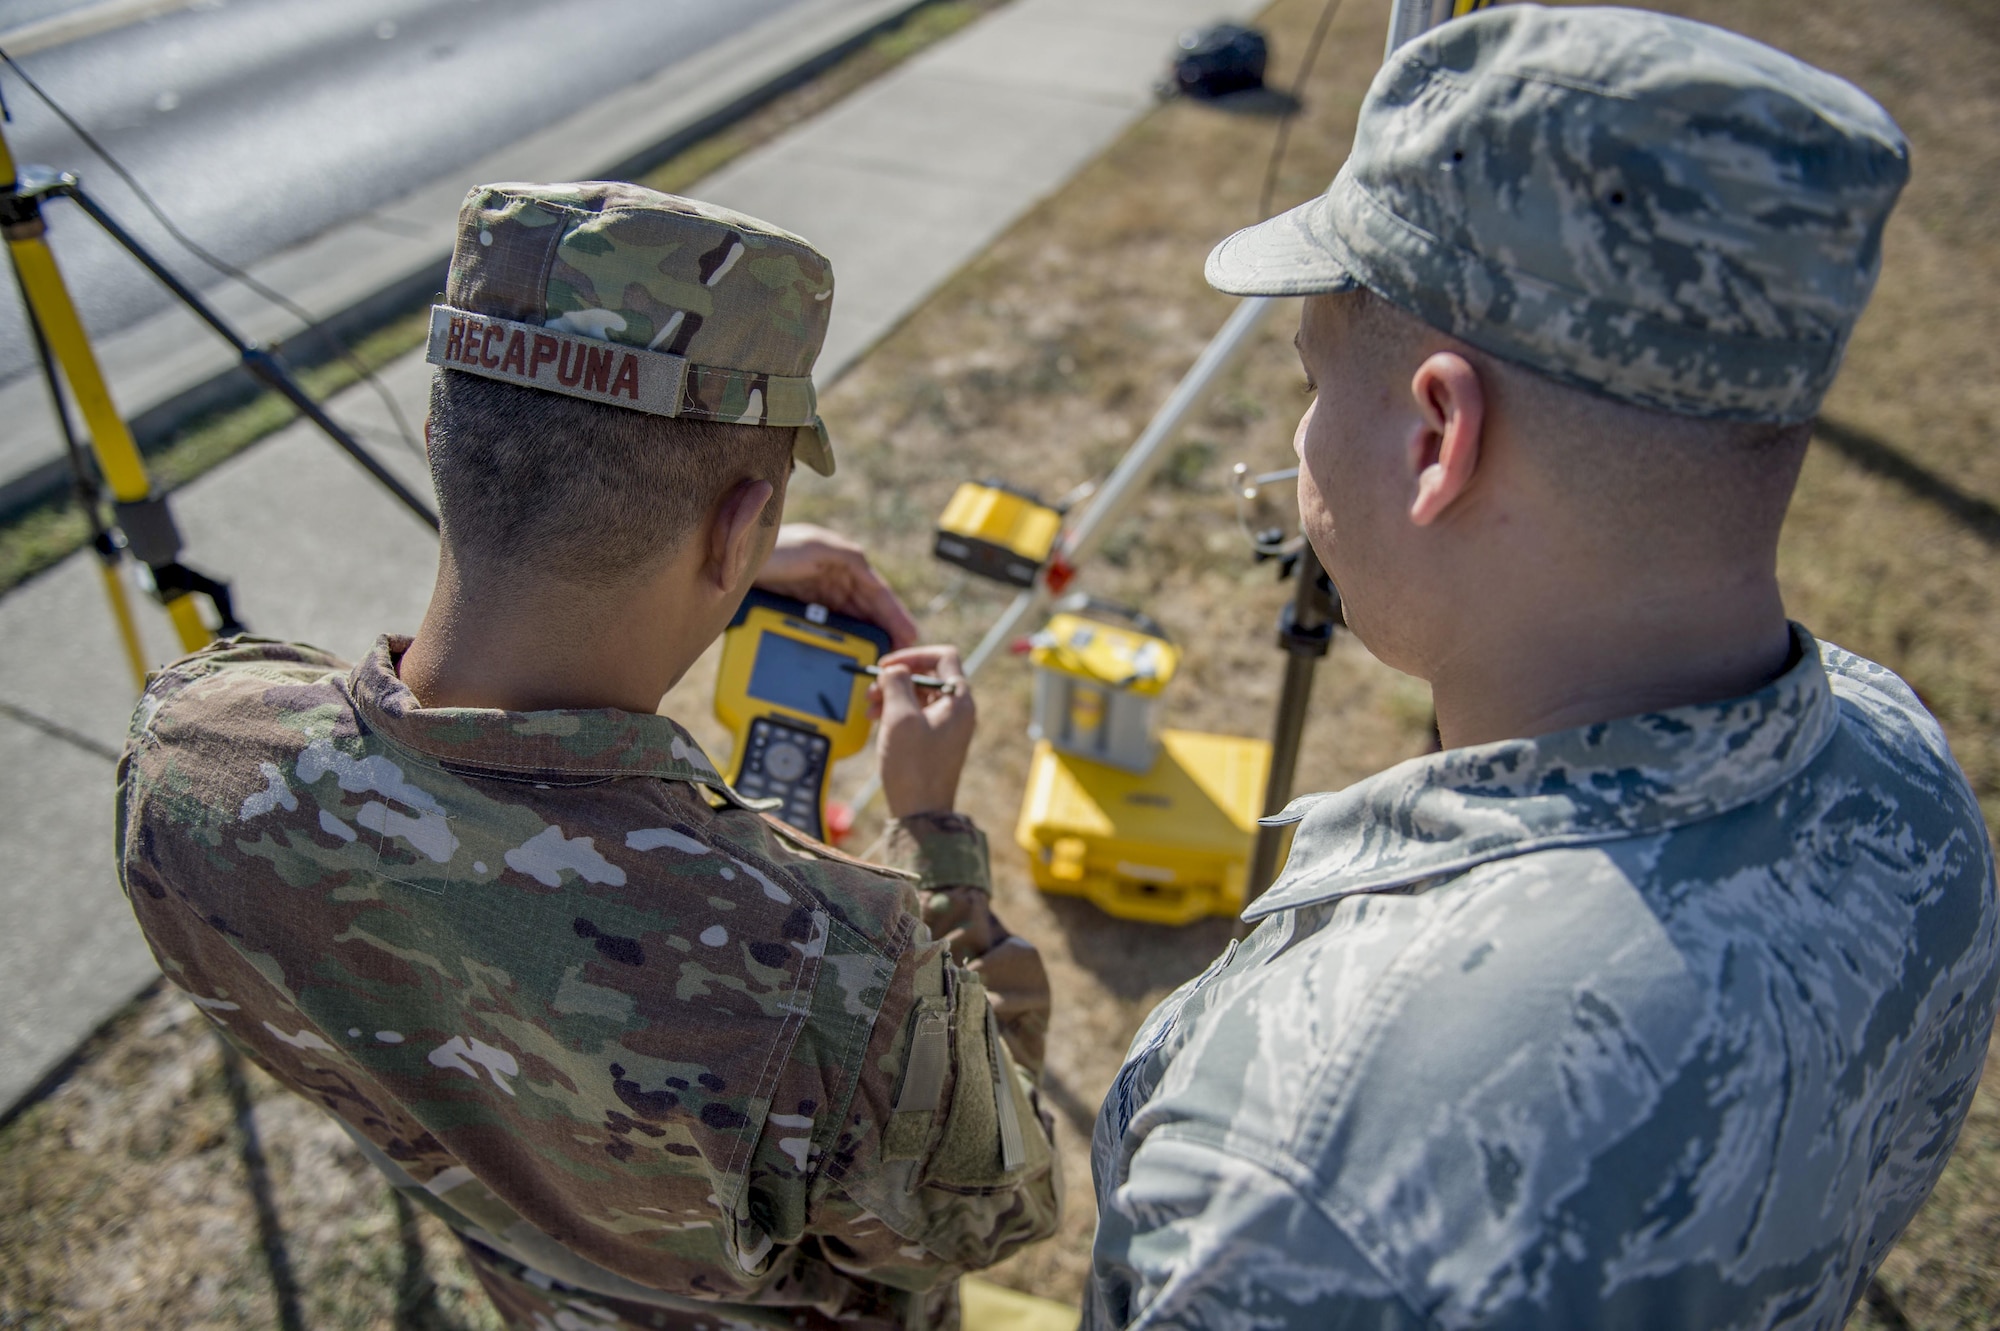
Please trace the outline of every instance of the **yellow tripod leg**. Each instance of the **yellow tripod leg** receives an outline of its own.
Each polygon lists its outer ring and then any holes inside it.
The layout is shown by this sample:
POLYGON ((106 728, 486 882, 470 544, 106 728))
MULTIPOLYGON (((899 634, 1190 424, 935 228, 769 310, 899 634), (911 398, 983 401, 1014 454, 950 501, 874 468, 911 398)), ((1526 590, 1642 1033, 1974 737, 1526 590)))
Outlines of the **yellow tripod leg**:
MULTIPOLYGON (((93 451, 105 481, 119 503, 138 503, 151 497, 151 487, 136 443, 114 404, 93 351, 47 242, 38 235, 9 235, 7 244, 24 291, 89 429, 93 451)), ((184 651, 193 651, 208 643, 213 635, 200 615, 195 599, 185 593, 170 593, 163 599, 184 651)), ((136 635, 129 630, 130 609, 119 599, 113 606, 130 649, 136 647, 136 635)))
POLYGON ((120 563, 116 558, 100 559, 100 569, 114 621, 138 690, 144 691, 147 675, 147 659, 139 637, 120 563))

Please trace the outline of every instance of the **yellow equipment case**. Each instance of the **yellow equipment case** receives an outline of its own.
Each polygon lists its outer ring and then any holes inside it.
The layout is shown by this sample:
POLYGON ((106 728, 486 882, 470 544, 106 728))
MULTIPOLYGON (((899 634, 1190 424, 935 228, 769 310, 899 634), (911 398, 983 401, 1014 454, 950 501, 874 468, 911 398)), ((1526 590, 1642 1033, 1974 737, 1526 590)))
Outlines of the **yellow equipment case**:
POLYGON ((1032 587, 1059 534, 1063 513, 1031 494, 996 481, 981 483, 966 482, 957 487, 938 523, 934 547, 936 557, 982 577, 1023 588, 1032 587))
POLYGON ((1165 729, 1153 768, 1141 774, 1059 752, 1045 739, 1036 744, 1015 838, 1027 853, 1036 887, 1047 893, 1085 897, 1111 916, 1177 926, 1211 915, 1234 916, 1243 909, 1247 868, 1269 764, 1270 744, 1259 739, 1165 729))

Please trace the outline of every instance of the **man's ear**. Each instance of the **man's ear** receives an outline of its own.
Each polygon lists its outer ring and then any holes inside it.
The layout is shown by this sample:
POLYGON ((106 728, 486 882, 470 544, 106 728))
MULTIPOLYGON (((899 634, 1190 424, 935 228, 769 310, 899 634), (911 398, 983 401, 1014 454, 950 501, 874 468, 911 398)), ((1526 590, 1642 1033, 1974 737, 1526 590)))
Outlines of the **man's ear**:
POLYGON ((767 480, 744 479, 732 486, 720 499, 711 519, 708 532, 708 547, 703 574, 720 592, 731 593, 740 588, 760 553, 763 513, 775 496, 775 487, 767 480))
POLYGON ((1434 523, 1468 491, 1480 464, 1485 407, 1484 387, 1476 368, 1462 356, 1449 351, 1433 353, 1417 368, 1410 385, 1422 426, 1413 438, 1411 462, 1417 484, 1409 512, 1412 522, 1420 527, 1434 523))

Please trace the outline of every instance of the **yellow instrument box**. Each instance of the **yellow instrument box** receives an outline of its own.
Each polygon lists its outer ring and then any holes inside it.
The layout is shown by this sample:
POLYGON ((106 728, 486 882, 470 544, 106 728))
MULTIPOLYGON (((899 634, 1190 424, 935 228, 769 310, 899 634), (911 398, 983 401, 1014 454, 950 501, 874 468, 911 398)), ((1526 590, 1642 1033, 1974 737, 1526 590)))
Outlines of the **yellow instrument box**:
POLYGON ((1151 772, 1156 762, 1161 730, 1162 694, 1176 672, 1181 652, 1149 617, 1126 608, 1076 595, 1060 603, 1045 628, 1031 637, 1029 658, 1035 672, 1031 735, 1064 753, 1137 773, 1151 772))
POLYGON ((1038 570, 1047 558, 1060 531, 1063 512, 1024 492, 991 481, 984 483, 960 483, 939 520, 933 549, 936 557, 983 577, 1024 588, 1033 586, 1038 570))
POLYGON ((1159 736, 1158 756, 1149 771, 1137 773, 1059 752, 1046 738, 1037 743, 1016 832, 1016 841, 1028 854, 1035 883, 1044 892, 1085 897, 1114 917, 1178 926, 1209 915, 1236 916, 1243 908, 1247 867, 1269 767, 1270 745, 1258 739, 1165 729, 1159 736))

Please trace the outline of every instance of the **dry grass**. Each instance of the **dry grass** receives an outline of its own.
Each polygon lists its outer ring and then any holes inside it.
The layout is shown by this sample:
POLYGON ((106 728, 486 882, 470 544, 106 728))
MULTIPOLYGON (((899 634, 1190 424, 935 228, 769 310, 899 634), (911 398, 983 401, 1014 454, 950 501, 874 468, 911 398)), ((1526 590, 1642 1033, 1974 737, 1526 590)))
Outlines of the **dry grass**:
POLYGON ((0 1145, 0 1328, 271 1327, 287 1325, 284 1301, 297 1311, 297 1324, 313 1328, 397 1327, 399 1331, 498 1331, 500 1324, 440 1222, 404 1208, 329 1118, 249 1065, 225 1057, 212 1028, 178 992, 162 986, 98 1035, 71 1079, 8 1125, 0 1145), (293 1296, 281 1302, 266 1253, 267 1224, 277 1232, 293 1296), (259 1193, 269 1204, 269 1220, 259 1218, 259 1193), (254 1126, 254 1149, 247 1150, 246 1122, 254 1126), (232 1078, 249 1109, 241 1115, 232 1078))
MULTIPOLYGON (((1664 6, 1768 39, 1862 83, 1896 113, 1916 143, 1916 178, 1890 230, 1885 278, 1828 412, 1838 444, 1815 448, 1786 535, 1782 569, 1793 612, 1820 633, 1903 671, 1936 708, 1992 819, 2000 819, 2000 638, 1992 602, 2000 581, 2000 249, 2000 23, 1986 0, 1906 0, 1893 8, 1854 0, 1679 0, 1664 6)), ((1162 108, 917 312, 826 397, 842 472, 795 488, 793 516, 829 521, 865 539, 939 639, 972 642, 1007 598, 930 560, 928 527, 958 480, 994 474, 1056 495, 1107 470, 1231 308, 1200 282, 1201 258, 1217 237, 1251 219, 1274 124, 1260 117, 1180 102, 1162 108)), ((0 1325, 125 1325, 104 1300, 138 1272, 157 1271, 159 1298, 199 1312, 153 1324, 270 1325, 270 1282, 242 1274, 256 1234, 231 1151, 200 1146, 229 1123, 209 1056, 194 1044, 146 1053, 145 1022, 165 1020, 162 998, 127 1023, 64 1089, 0 1137, 0 1325)), ((1269 724, 1280 666, 1269 632, 1286 590, 1247 557, 1225 483, 1230 462, 1283 466, 1303 395, 1286 328, 1276 323, 1190 429, 1177 457, 1087 573, 1089 590, 1146 606, 1190 648, 1186 677, 1170 697, 1174 725, 1260 735, 1269 724)), ((1059 999, 1050 1066, 1071 1204, 1062 1236, 1005 1264, 999 1280, 1068 1299, 1081 1290, 1093 1217, 1086 1147, 1090 1121, 1136 1024, 1159 997, 1203 966, 1229 934, 1226 921, 1171 931, 1108 920, 1086 905, 1035 894, 1010 834, 1028 761, 1026 669, 1003 661, 981 680, 982 732, 962 793, 994 840, 999 899, 1009 922, 1044 946, 1059 999)), ((311 1168, 317 1185, 277 1207, 317 1324, 388 1325, 403 1250, 385 1195, 300 1104, 259 1102, 274 1174, 311 1168)), ((1863 1311, 1851 1325, 1992 1331, 2000 1315, 2000 1075, 1991 1075, 1940 1190, 1883 1270, 1890 1315, 1863 1311)), ((1428 721, 1426 692, 1343 639, 1323 669, 1299 778, 1302 788, 1337 787, 1420 750, 1428 721)), ((1362 89, 1379 56, 1384 5, 1347 0, 1308 92, 1278 196, 1282 205, 1319 190, 1343 157, 1362 89)), ((1268 13, 1277 80, 1288 80, 1320 0, 1279 0, 1268 13)), ((427 1236, 424 1269, 443 1284, 430 1325, 475 1324, 452 1292, 456 1268, 427 1236)), ((697 674, 669 701, 676 716, 707 730, 707 678, 697 674)))

